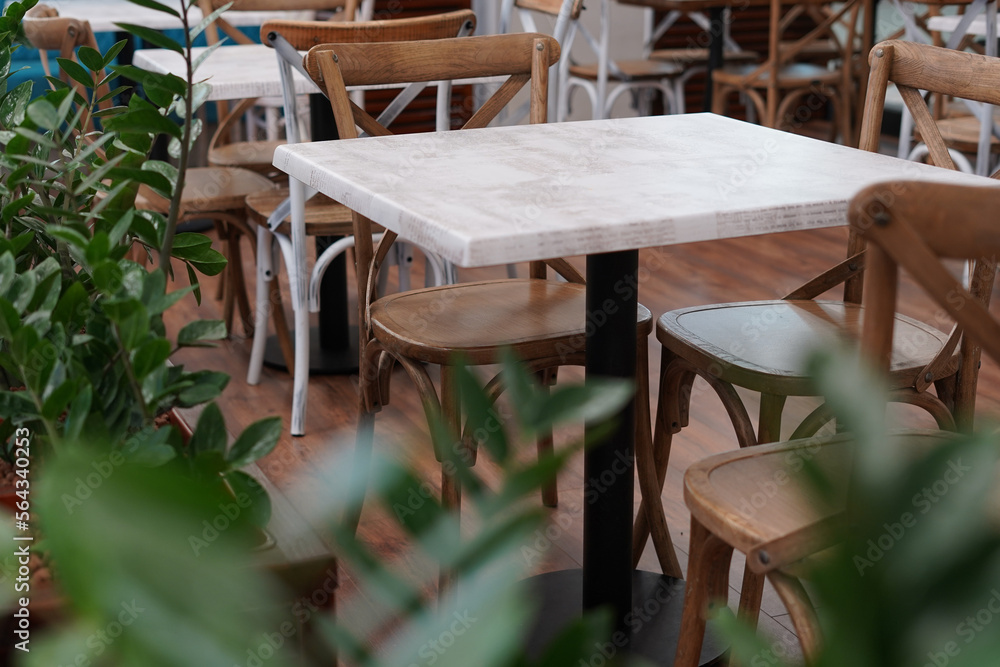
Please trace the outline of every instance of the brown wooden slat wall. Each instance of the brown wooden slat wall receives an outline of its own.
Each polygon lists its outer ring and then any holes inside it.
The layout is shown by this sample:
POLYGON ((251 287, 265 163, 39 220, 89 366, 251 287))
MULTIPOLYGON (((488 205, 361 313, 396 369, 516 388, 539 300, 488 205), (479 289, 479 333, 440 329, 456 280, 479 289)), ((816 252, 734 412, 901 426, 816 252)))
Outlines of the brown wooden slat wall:
MULTIPOLYGON (((417 17, 471 8, 470 0, 376 0, 373 18, 378 20, 417 17)), ((402 133, 435 131, 436 88, 429 88, 420 94, 389 128, 394 132, 402 133)), ((466 106, 472 97, 472 86, 455 86, 452 92, 452 127, 461 126, 471 115, 466 106)), ((366 110, 373 115, 380 113, 391 101, 395 96, 397 91, 371 91, 366 94, 365 101, 366 110)))

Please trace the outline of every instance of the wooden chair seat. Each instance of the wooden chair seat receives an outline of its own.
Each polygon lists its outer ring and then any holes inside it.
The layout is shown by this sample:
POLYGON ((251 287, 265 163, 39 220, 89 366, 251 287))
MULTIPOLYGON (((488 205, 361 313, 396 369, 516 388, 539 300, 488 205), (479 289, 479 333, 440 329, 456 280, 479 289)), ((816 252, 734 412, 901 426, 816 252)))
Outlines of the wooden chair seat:
MULTIPOLYGON (((246 197, 251 194, 274 189, 275 185, 267 178, 255 172, 245 169, 233 168, 199 167, 188 170, 182 197, 183 215, 229 211, 243 211, 246 197)), ((146 186, 140 186, 139 197, 145 206, 140 206, 159 212, 168 212, 170 202, 146 186)))
POLYGON ((851 464, 853 439, 846 436, 833 436, 821 440, 807 439, 747 448, 711 456, 700 460, 691 465, 684 474, 684 500, 693 517, 712 532, 743 553, 748 553, 755 547, 798 532, 844 509, 844 494, 828 506, 818 507, 808 490, 797 486, 803 464, 807 460, 837 480, 845 480, 851 464), (758 484, 761 480, 775 480, 776 486, 782 479, 781 492, 766 498, 766 509, 756 498, 762 493, 758 484), (761 521, 759 515, 766 513, 767 521, 761 521))
POLYGON ((210 164, 217 167, 242 167, 259 173, 266 174, 278 171, 272 164, 273 153, 277 147, 286 144, 284 140, 268 141, 236 142, 212 147, 209 151, 208 158, 210 164))
MULTIPOLYGON (((842 73, 811 63, 803 62, 797 62, 782 67, 777 76, 777 84, 779 88, 798 88, 807 87, 814 83, 818 83, 834 85, 840 82, 842 78, 842 73)), ((726 85, 739 86, 745 83, 748 76, 758 67, 754 64, 726 66, 713 73, 714 83, 718 85, 726 85)), ((769 71, 763 71, 756 78, 761 84, 769 81, 770 75, 769 71)))
MULTIPOLYGON (((501 348, 509 347, 520 357, 529 359, 565 356, 566 351, 581 352, 586 321, 585 284, 525 279, 466 283, 416 290, 382 297, 371 305, 370 319, 374 336, 389 351, 428 363, 443 364, 452 362, 454 353, 461 352, 474 364, 496 363, 501 348)), ((640 304, 638 315, 638 334, 641 340, 647 337, 652 327, 652 314, 640 304)))
MULTIPOLYGON (((332 236, 348 235, 353 234, 352 211, 320 193, 305 202, 305 223, 307 235, 332 236)), ((250 220, 260 225, 266 225, 269 218, 280 204, 289 197, 289 190, 284 187, 270 190, 257 192, 246 197, 246 206, 250 220)), ((290 215, 274 231, 280 234, 291 236, 290 215)))
MULTIPOLYGON (((970 115, 945 118, 937 121, 937 126, 943 140, 948 147, 964 153, 976 154, 978 150, 980 124, 977 118, 970 115)), ((1000 141, 995 136, 991 136, 990 153, 1000 153, 1000 141)), ((922 142, 923 140, 918 130, 914 130, 915 141, 922 142)))
MULTIPOLYGON (((646 60, 626 60, 622 61, 615 61, 615 65, 621 70, 623 76, 619 76, 612 72, 608 74, 609 79, 617 81, 628 81, 644 79, 658 79, 674 76, 682 72, 683 68, 671 62, 646 60)), ((596 81, 599 75, 597 63, 585 65, 571 65, 569 69, 569 75, 596 81)))
MULTIPOLYGON (((709 48, 673 48, 671 49, 658 49, 650 52, 650 59, 670 62, 684 65, 707 64, 709 57, 709 48)), ((737 51, 723 51, 723 62, 729 63, 742 62, 757 62, 760 58, 760 54, 754 51, 741 50, 737 51)))
MULTIPOLYGON (((717 367, 722 380, 762 393, 775 393, 786 396, 813 394, 813 389, 803 365, 810 352, 816 349, 854 340, 860 336, 863 308, 857 304, 835 301, 799 301, 776 300, 707 305, 671 311, 658 318, 657 338, 666 348, 700 367, 717 367)), ((909 386, 948 340, 948 334, 922 322, 897 314, 895 331, 896 341, 892 366, 892 385, 898 387, 909 386)))

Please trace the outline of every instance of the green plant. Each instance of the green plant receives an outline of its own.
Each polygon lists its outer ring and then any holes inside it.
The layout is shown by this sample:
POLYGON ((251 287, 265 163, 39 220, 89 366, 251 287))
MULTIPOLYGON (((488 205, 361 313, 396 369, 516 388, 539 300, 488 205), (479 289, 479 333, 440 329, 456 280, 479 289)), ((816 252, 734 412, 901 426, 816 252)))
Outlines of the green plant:
MULTIPOLYGON (((512 414, 503 420, 475 377, 465 369, 458 370, 467 419, 483 433, 480 454, 498 463, 499 479, 488 484, 469 467, 468 450, 436 419, 432 434, 465 486, 466 533, 459 540, 457 515, 442 508, 414 468, 379 456, 374 462, 367 491, 368 502, 381 506, 415 550, 405 560, 426 559, 428 579, 412 577, 381 559, 340 524, 339 518, 362 503, 362 490, 351 480, 351 465, 335 452, 320 466, 325 484, 299 501, 300 508, 308 507, 314 521, 330 525, 344 569, 365 594, 353 608, 338 600, 337 620, 307 614, 319 639, 336 647, 345 663, 371 667, 415 665, 498 667, 574 667, 593 658, 596 645, 610 637, 610 617, 605 613, 588 614, 570 625, 539 659, 529 660, 520 649, 534 612, 523 578, 527 566, 521 550, 544 528, 547 512, 537 505, 537 490, 558 473, 583 446, 577 442, 537 461, 529 444, 536 433, 581 419, 602 420, 617 412, 632 391, 624 382, 560 386, 544 392, 523 369, 509 359, 503 369, 512 414), (455 589, 438 603, 428 591, 428 580, 436 576, 438 563, 450 567, 456 578, 455 589), (516 440, 501 423, 516 424, 516 440), (372 650, 374 638, 381 639, 381 651, 372 650)), ((22 664, 38 667, 73 663, 82 654, 94 665, 148 666, 316 665, 287 648, 296 643, 287 634, 282 647, 261 657, 259 650, 278 629, 303 618, 302 591, 289 592, 255 567, 238 530, 225 543, 196 555, 189 546, 190 534, 219 499, 201 487, 191 495, 172 468, 131 468, 111 479, 70 516, 60 498, 86 461, 61 457, 43 472, 39 510, 57 561, 69 563, 58 572, 73 610, 69 622, 40 639, 22 664), (102 643, 99 655, 86 642, 120 615, 123 601, 134 601, 145 610, 114 642, 102 643)))
POLYGON ((280 436, 279 418, 266 419, 249 427, 227 454, 225 422, 211 402, 229 383, 227 374, 205 370, 189 370, 169 360, 182 347, 210 345, 228 335, 222 321, 192 321, 173 338, 167 336, 162 314, 192 290, 200 301, 198 274, 217 275, 227 264, 203 234, 175 233, 190 148, 201 128, 191 115, 206 98, 207 86, 192 81, 197 64, 191 58, 191 42, 208 24, 189 27, 179 12, 151 0, 136 0, 140 5, 182 17, 187 41, 183 46, 143 27, 121 25, 144 40, 181 52, 188 62, 188 80, 112 64, 124 41, 104 53, 81 46, 78 59, 57 59, 74 86, 50 76, 51 89, 32 99, 31 81, 5 91, 12 51, 19 46, 22 16, 37 0, 8 4, 0 26, 0 198, 0 369, 6 382, 0 390, 0 440, 10 446, 16 428, 33 434, 33 454, 62 453, 83 437, 120 451, 131 461, 153 466, 174 462, 193 478, 229 481, 237 493, 251 492, 262 501, 256 513, 262 524, 268 520, 266 494, 238 468, 270 452, 280 436), (207 404, 191 445, 186 447, 175 427, 156 421, 170 409, 207 404), (136 194, 141 184, 172 201, 169 215, 135 209, 136 194), (178 159, 179 167, 148 157, 154 141, 160 134, 170 138, 169 153, 178 159), (124 107, 112 104, 131 89, 120 82, 126 76, 141 84, 143 95, 133 94, 124 107), (190 285, 171 290, 174 266, 184 266, 190 285), (154 269, 144 260, 158 258, 154 269))
MULTIPOLYGON (((844 354, 825 354, 816 356, 811 369, 837 418, 856 438, 855 465, 850 478, 850 494, 842 528, 829 538, 838 544, 828 555, 810 566, 808 574, 823 630, 821 653, 815 664, 819 667, 976 666, 995 665, 1000 648, 1000 636, 992 622, 1000 622, 1000 534, 996 485, 1000 448, 996 431, 959 436, 928 451, 914 451, 903 441, 886 438, 884 395, 878 382, 844 354)), ((750 667, 787 663, 777 657, 774 648, 741 626, 728 610, 721 610, 720 623, 734 639, 734 652, 750 667)), ((830 500, 831 483, 812 465, 801 481, 821 500, 830 500)))

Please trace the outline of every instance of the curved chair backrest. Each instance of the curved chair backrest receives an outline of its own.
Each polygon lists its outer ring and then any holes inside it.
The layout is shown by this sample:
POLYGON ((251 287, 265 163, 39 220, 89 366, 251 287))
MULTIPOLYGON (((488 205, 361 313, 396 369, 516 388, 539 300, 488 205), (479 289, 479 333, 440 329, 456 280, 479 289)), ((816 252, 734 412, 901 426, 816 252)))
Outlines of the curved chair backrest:
MULTIPOLYGON (((393 85, 446 80, 504 76, 509 77, 472 116, 462 129, 486 127, 524 86, 530 82, 531 123, 546 123, 549 67, 559 60, 560 46, 554 38, 539 34, 513 34, 408 42, 382 42, 351 44, 328 44, 312 47, 304 59, 305 68, 316 83, 328 93, 341 140, 358 137, 358 128, 372 136, 384 136, 393 134, 351 101, 346 87, 365 85, 393 85)), ((353 217, 358 280, 359 319, 363 349, 369 338, 368 307, 377 297, 377 274, 397 234, 386 230, 376 250, 372 241, 372 221, 356 213, 353 217)), ((544 274, 544 265, 540 263, 531 272, 544 274)))
POLYGON ((868 242, 865 278, 865 315, 862 334, 862 350, 883 374, 888 372, 892 341, 899 268, 904 268, 920 286, 963 330, 963 350, 955 398, 956 421, 963 430, 971 430, 981 349, 1000 363, 1000 323, 988 311, 994 280, 996 259, 1000 253, 1000 222, 995 214, 1000 207, 1000 188, 945 185, 902 181, 871 186, 857 195, 849 207, 849 221, 853 232, 868 242), (977 260, 969 289, 965 287, 941 262, 942 258, 977 260))
MULTIPOLYGON (((956 168, 925 100, 924 92, 939 93, 977 102, 1000 105, 1000 61, 986 56, 897 40, 888 40, 875 45, 869 54, 870 70, 865 108, 863 112, 859 147, 864 150, 878 152, 886 93, 889 84, 894 83, 911 114, 924 142, 928 148, 930 160, 939 167, 956 168)), ((978 347, 962 337, 961 319, 957 319, 948 343, 928 366, 925 376, 933 378, 938 367, 948 364, 955 349, 960 345, 963 371, 958 374, 954 412, 959 429, 971 430, 979 356, 978 347)), ((976 255, 972 274, 975 282, 992 284, 996 269, 995 264, 982 255, 976 255)), ((860 301, 862 290, 861 275, 855 275, 846 282, 844 299, 860 301)), ((849 242, 849 257, 864 250, 866 235, 862 235, 856 226, 852 226, 849 242)), ((923 390, 931 381, 918 377, 918 390, 923 390)), ((974 284, 972 289, 982 289, 974 284)))
MULTIPOLYGON (((25 13, 22 23, 26 39, 32 47, 38 49, 44 72, 48 76, 52 76, 47 51, 59 51, 59 57, 76 61, 76 49, 82 46, 86 46, 97 49, 96 39, 88 21, 66 17, 60 17, 56 9, 46 5, 37 5, 25 13)), ((74 80, 64 71, 60 70, 58 78, 78 91, 82 89, 82 84, 74 80)), ((96 98, 102 98, 107 91, 107 85, 99 88, 96 98)), ((104 76, 103 72, 93 73, 95 84, 104 76)), ((112 100, 106 100, 98 106, 106 108, 111 106, 112 100)))
MULTIPOLYGON (((342 10, 343 21, 352 21, 356 18, 361 0, 235 0, 226 12, 254 11, 259 12, 292 11, 323 11, 342 10)), ((227 22, 224 13, 205 29, 206 39, 210 45, 218 42, 220 29, 237 44, 250 44, 254 41, 227 22)), ((228 4, 227 0, 198 0, 199 7, 205 16, 228 4)), ((365 6, 370 8, 370 2, 365 6)))
POLYGON ((261 28, 261 42, 270 46, 277 35, 283 37, 295 50, 304 51, 321 44, 344 43, 414 41, 453 38, 463 32, 470 35, 476 27, 476 15, 470 10, 460 10, 437 15, 389 20, 360 21, 349 23, 314 21, 271 20, 264 23, 261 28))

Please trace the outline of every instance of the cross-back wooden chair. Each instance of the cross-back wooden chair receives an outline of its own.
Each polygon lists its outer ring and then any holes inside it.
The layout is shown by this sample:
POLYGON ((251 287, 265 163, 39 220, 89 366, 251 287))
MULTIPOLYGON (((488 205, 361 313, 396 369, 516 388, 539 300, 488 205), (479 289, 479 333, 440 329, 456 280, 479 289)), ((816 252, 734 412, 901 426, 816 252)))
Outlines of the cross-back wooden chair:
MULTIPOLYGON (((249 384, 259 384, 264 359, 268 311, 272 314, 280 346, 289 369, 293 369, 293 390, 291 434, 304 436, 308 387, 310 344, 308 313, 319 311, 319 287, 326 271, 334 259, 354 245, 353 226, 350 209, 312 190, 305 193, 298 207, 291 207, 290 192, 288 187, 252 194, 246 200, 248 214, 257 227, 257 258, 256 325, 247 378, 249 384), (274 269, 272 241, 276 241, 289 273, 294 317, 294 346, 288 330, 274 269), (341 236, 320 253, 311 270, 306 266, 305 251, 301 246, 309 236, 341 236), (300 276, 306 281, 304 289, 299 289, 300 276)), ((475 16, 471 9, 413 18, 343 23, 308 21, 268 21, 261 28, 261 41, 277 51, 281 68, 286 116, 295 117, 297 104, 291 82, 293 62, 301 69, 301 57, 297 53, 325 43, 391 42, 442 39, 473 34, 476 25, 475 16)), ((387 126, 423 86, 418 85, 405 88, 379 117, 387 126)), ((450 85, 438 85, 438 115, 450 117, 450 85)), ((299 143, 300 137, 294 124, 288 127, 288 143, 299 143)), ((408 275, 405 263, 400 262, 400 287, 406 289, 408 275)), ((443 271, 438 269, 437 283, 444 283, 443 271)), ((435 267, 436 258, 429 257, 429 269, 435 267)))
MULTIPOLYGON (((96 39, 88 21, 66 17, 60 17, 56 9, 46 5, 37 5, 25 13, 22 24, 27 41, 33 48, 38 49, 43 70, 47 76, 53 76, 48 57, 48 51, 58 51, 61 58, 77 61, 76 50, 83 45, 98 50, 96 39)), ((59 70, 59 79, 72 87, 79 92, 83 85, 75 81, 65 71, 59 70)), ((106 84, 97 88, 97 99, 101 98, 109 91, 106 84)), ((109 99, 99 103, 99 108, 104 109, 109 108, 114 102, 109 99)), ((97 83, 104 73, 94 73, 94 82, 97 83)))
MULTIPOLYGON (((403 292, 381 297, 377 292, 377 273, 396 235, 386 230, 377 246, 372 243, 373 224, 357 212, 353 217, 355 238, 360 332, 360 368, 357 482, 364 484, 374 427, 374 414, 389 401, 390 370, 398 363, 416 385, 429 418, 439 406, 457 442, 474 460, 476 449, 472 434, 461 432, 461 401, 457 391, 453 363, 459 353, 471 365, 496 364, 507 347, 535 372, 543 372, 564 364, 583 364, 584 350, 568 355, 561 346, 585 331, 585 280, 566 260, 557 259, 531 263, 529 279, 481 281, 403 292), (440 399, 424 364, 433 364, 441 367, 440 399), (563 276, 565 281, 545 280, 547 265, 563 276), (420 315, 433 311, 433 319, 420 315)), ((502 76, 509 77, 466 123, 463 129, 485 128, 529 81, 532 123, 546 121, 548 70, 559 59, 559 44, 550 36, 525 33, 420 42, 321 45, 312 49, 306 57, 306 69, 328 92, 341 138, 357 138, 359 129, 375 137, 391 134, 349 99, 346 86, 502 76)), ((638 327, 637 428, 648 440, 648 386, 645 339, 652 325, 650 312, 640 305, 638 327)), ((461 493, 445 451, 434 453, 442 463, 441 491, 444 505, 458 509, 461 493)), ((503 390, 498 378, 487 385, 495 397, 503 390)), ((540 439, 539 451, 551 450, 551 438, 540 439)), ((359 515, 347 518, 356 528, 359 515)))
MULTIPOLYGON (((692 513, 691 550, 679 647, 674 664, 680 667, 697 665, 709 601, 725 603, 730 556, 735 548, 746 554, 749 568, 769 578, 788 610, 808 663, 816 656, 821 638, 816 616, 801 580, 801 561, 831 545, 830 528, 841 518, 848 491, 852 441, 848 434, 829 438, 792 441, 709 457, 691 466, 685 474, 685 501, 692 513), (793 475, 807 460, 818 466, 839 489, 836 499, 821 508, 795 483, 782 484, 764 508, 747 504, 763 483, 793 475)), ((868 242, 865 277, 865 317, 861 338, 862 353, 882 376, 889 375, 893 360, 899 269, 903 269, 965 331, 969 357, 963 356, 963 367, 975 376, 981 349, 1000 363, 1000 323, 988 310, 994 275, 993 264, 1000 250, 1000 227, 995 212, 1000 203, 1000 188, 946 185, 901 181, 870 186, 853 198, 848 215, 852 232, 868 242), (942 263, 943 258, 976 260, 980 265, 968 289, 942 263)), ((912 448, 938 445, 947 437, 944 432, 907 432, 888 435, 912 448)), ((971 415, 975 401, 975 377, 966 384, 970 391, 955 397, 971 415)))
MULTIPOLYGON (((551 83, 552 92, 550 96, 556 101, 555 120, 562 121, 568 116, 570 98, 573 88, 582 87, 587 94, 591 104, 591 116, 595 119, 607 117, 618 97, 625 92, 641 89, 657 89, 663 94, 666 108, 672 110, 676 109, 673 81, 682 71, 681 67, 665 60, 645 58, 626 60, 615 60, 610 57, 611 0, 600 0, 600 26, 597 36, 593 35, 580 20, 581 13, 585 8, 582 0, 504 0, 501 6, 500 33, 508 33, 512 28, 512 17, 516 10, 523 29, 528 32, 537 32, 535 14, 550 17, 553 23, 552 35, 563 48, 556 81, 551 83), (585 41, 595 61, 585 64, 572 63, 570 56, 571 47, 578 35, 585 41)), ((526 110, 520 110, 510 116, 515 122, 525 115, 526 110)))
POLYGON ((815 3, 798 3, 789 5, 781 0, 770 0, 768 58, 761 64, 728 65, 713 73, 713 113, 724 113, 730 93, 738 92, 746 95, 762 124, 768 127, 781 128, 796 121, 796 105, 812 94, 822 95, 832 102, 837 121, 835 127, 845 144, 854 141, 851 122, 856 54, 859 43, 864 50, 871 42, 870 14, 871 0, 848 0, 840 5, 820 6, 815 3), (783 36, 786 30, 802 15, 811 17, 817 26, 799 39, 788 42, 783 36), (813 61, 818 51, 829 50, 831 43, 839 51, 838 64, 833 69, 813 61), (839 37, 834 30, 834 25, 846 26, 847 34, 839 37))
MULTIPOLYGON (((231 107, 225 102, 217 103, 219 123, 209 142, 208 163, 213 166, 246 168, 284 180, 283 175, 275 170, 271 161, 275 149, 286 142, 280 139, 233 141, 233 134, 244 116, 258 103, 258 98, 250 98, 241 101, 231 107)), ((205 37, 209 45, 219 42, 223 34, 236 44, 254 44, 253 40, 226 20, 226 15, 235 12, 316 11, 327 11, 342 10, 333 16, 338 21, 354 21, 361 6, 361 0, 235 0, 227 10, 205 29, 205 37)), ((198 0, 199 7, 205 16, 226 5, 229 0, 198 0)), ((296 123, 297 118, 286 118, 286 123, 296 123)))
MULTIPOLYGON (((862 283, 866 257, 863 240, 853 229, 848 238, 847 259, 778 300, 716 304, 675 310, 660 316, 655 331, 661 346, 660 389, 652 449, 637 441, 637 470, 643 498, 633 537, 633 555, 639 559, 651 530, 655 549, 664 573, 681 576, 660 498, 674 435, 688 424, 692 383, 696 376, 704 378, 726 406, 741 448, 780 440, 782 410, 788 396, 813 396, 813 387, 801 364, 810 349, 842 339, 845 331, 857 336, 862 316, 862 283), (760 393, 760 404, 756 430, 736 387, 760 393), (817 300, 821 295, 844 283, 843 301, 817 300), (761 331, 761 321, 770 323, 761 331)), ((877 153, 887 86, 894 82, 928 142, 935 164, 954 168, 920 91, 935 91, 992 103, 1000 102, 1000 60, 908 42, 890 41, 877 44, 870 53, 871 69, 861 131, 860 149, 877 153)), ((889 378, 892 400, 917 406, 930 413, 942 429, 972 429, 972 415, 967 398, 974 392, 977 367, 971 360, 972 350, 957 326, 949 333, 896 313, 895 329, 898 340, 908 343, 895 349, 889 378)), ((764 579, 747 569, 744 579, 741 613, 753 623, 757 618, 764 579)), ((792 439, 813 435, 832 417, 822 404, 793 431, 792 439)), ((984 271, 992 282, 992 267, 978 269, 984 271)))

